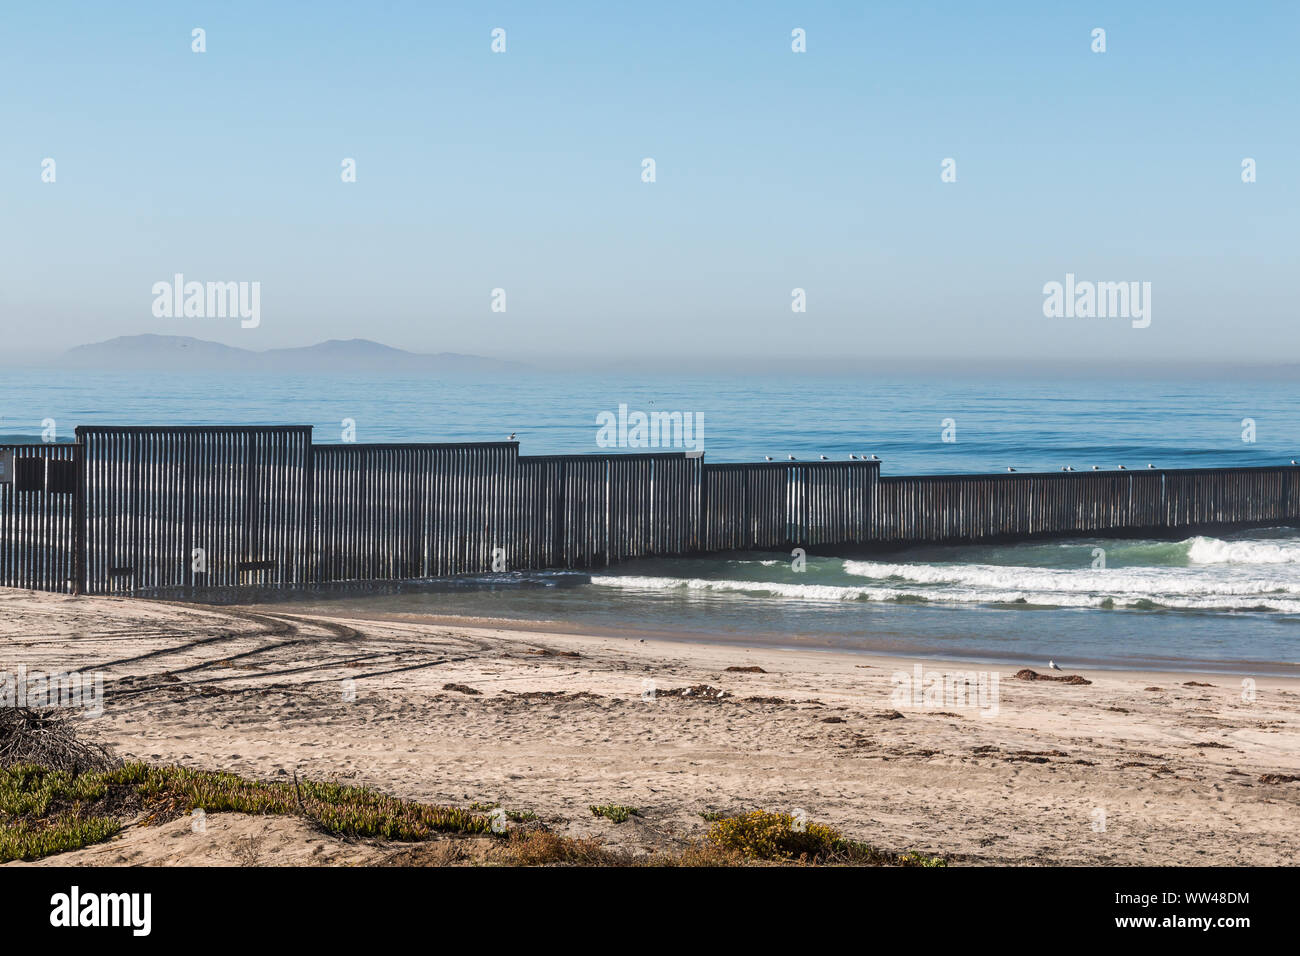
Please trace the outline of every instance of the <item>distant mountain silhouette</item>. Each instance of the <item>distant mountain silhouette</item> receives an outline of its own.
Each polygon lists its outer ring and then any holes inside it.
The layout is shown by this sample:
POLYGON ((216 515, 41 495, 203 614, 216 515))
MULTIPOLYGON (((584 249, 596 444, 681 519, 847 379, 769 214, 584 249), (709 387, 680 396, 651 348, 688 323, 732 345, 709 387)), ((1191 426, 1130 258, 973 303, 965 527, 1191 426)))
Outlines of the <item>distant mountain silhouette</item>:
POLYGON ((527 370, 526 364, 456 353, 425 354, 409 352, 364 339, 330 340, 310 346, 255 351, 185 336, 144 334, 121 337, 68 349, 59 365, 65 367, 102 369, 308 373, 312 372, 465 373, 506 373, 527 370))

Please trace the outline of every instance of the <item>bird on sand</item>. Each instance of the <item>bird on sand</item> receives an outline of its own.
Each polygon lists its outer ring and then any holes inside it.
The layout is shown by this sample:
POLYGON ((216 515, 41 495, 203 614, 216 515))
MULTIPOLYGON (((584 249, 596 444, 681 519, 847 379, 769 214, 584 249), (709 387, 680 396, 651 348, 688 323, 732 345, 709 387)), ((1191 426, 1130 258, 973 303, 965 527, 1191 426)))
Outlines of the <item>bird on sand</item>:
POLYGON ((1056 670, 1062 670, 1053 660, 1049 660, 1049 669, 1056 670))

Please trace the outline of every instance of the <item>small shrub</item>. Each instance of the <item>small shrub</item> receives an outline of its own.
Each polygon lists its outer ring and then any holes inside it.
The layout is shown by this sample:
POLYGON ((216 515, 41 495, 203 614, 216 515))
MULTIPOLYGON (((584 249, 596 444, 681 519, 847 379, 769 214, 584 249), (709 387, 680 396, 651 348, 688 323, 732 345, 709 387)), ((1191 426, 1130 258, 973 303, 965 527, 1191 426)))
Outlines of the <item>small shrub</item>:
POLYGON ((764 860, 821 859, 832 855, 844 839, 839 831, 824 824, 809 822, 800 828, 791 814, 757 810, 748 813, 719 820, 712 825, 707 836, 708 842, 720 849, 734 851, 749 859, 764 860))
POLYGON ((632 816, 639 816, 640 812, 637 808, 629 806, 612 804, 594 805, 588 807, 593 816, 604 817, 617 824, 627 821, 632 816))
POLYGON ((576 839, 541 830, 526 831, 512 831, 506 844, 501 850, 502 861, 510 865, 527 866, 566 865, 613 865, 626 864, 629 860, 623 855, 604 849, 598 841, 587 839, 576 839))
POLYGON ((785 862, 799 861, 819 864, 838 863, 854 865, 947 866, 942 859, 911 852, 900 855, 881 850, 864 843, 847 839, 836 829, 828 825, 811 821, 798 825, 791 814, 759 810, 719 820, 712 825, 706 837, 706 843, 720 850, 732 852, 750 860, 785 862))

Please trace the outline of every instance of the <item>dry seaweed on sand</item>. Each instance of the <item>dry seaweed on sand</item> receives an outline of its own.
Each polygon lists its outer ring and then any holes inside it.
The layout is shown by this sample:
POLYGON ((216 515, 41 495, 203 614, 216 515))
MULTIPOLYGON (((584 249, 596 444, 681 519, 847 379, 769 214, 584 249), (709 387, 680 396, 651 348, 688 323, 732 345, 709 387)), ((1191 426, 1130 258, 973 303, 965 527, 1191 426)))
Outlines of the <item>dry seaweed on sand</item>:
POLYGON ((1057 676, 1037 673, 1031 669, 1025 668, 1012 675, 1012 679, 1028 681, 1051 681, 1074 685, 1091 685, 1091 681, 1079 675, 1067 675, 1057 676))
POLYGON ((0 766, 33 765, 74 774, 99 770, 109 770, 121 762, 104 747, 80 738, 74 718, 65 710, 4 707, 0 709, 0 766))
POLYGON ((687 687, 668 689, 661 689, 656 691, 656 697, 675 697, 694 700, 716 701, 732 697, 730 693, 712 685, 701 683, 687 687))

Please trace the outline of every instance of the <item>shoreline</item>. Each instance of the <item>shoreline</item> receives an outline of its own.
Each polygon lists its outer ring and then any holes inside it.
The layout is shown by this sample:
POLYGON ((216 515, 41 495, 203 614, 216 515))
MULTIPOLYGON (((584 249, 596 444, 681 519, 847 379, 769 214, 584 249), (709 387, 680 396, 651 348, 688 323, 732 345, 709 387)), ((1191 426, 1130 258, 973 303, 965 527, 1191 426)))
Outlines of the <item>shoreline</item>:
MULTIPOLYGON (((706 814, 795 810, 889 851, 918 851, 960 864, 1034 865, 1287 864, 1300 855, 1300 678, 1259 676, 1249 701, 1237 682, 1175 671, 1082 672, 1087 684, 1015 679, 1012 667, 999 674, 995 709, 945 701, 900 706, 894 672, 971 672, 969 663, 805 649, 796 650, 344 616, 276 606, 219 607, 0 591, 0 669, 99 670, 105 678, 104 715, 84 720, 86 732, 126 757, 275 781, 299 777, 369 786, 398 797, 451 805, 490 803, 533 814, 551 831, 640 855, 672 851, 706 832, 706 814), (641 814, 620 825, 591 815, 587 807, 608 802, 638 807, 641 814)), ((266 834, 281 863, 373 862, 394 847, 323 845, 284 822, 232 816, 205 835, 137 825, 108 842, 46 859, 50 865, 221 862, 230 856, 225 840, 266 834)))
MULTIPOLYGON (((614 627, 551 619, 544 620, 445 614, 405 610, 383 611, 372 608, 348 609, 346 600, 328 601, 295 600, 281 603, 260 602, 236 605, 212 605, 256 609, 270 613, 310 613, 346 619, 419 623, 441 626, 545 634, 583 634, 590 637, 643 639, 668 643, 735 648, 760 648, 779 651, 845 654, 887 660, 923 660, 935 664, 1046 668, 1046 661, 1030 661, 1029 657, 949 654, 934 651, 842 646, 829 641, 819 643, 813 638, 802 644, 789 642, 788 636, 755 631, 737 637, 705 636, 696 631, 662 629, 632 626, 614 627)), ((1300 681, 1300 663, 1281 661, 1259 662, 1246 660, 1234 661, 1185 662, 1183 667, 1171 667, 1153 657, 1129 664, 1106 663, 1088 659, 1070 662, 1075 671, 1099 672, 1118 676, 1153 675, 1267 677, 1300 681)))

